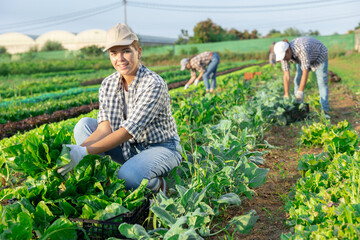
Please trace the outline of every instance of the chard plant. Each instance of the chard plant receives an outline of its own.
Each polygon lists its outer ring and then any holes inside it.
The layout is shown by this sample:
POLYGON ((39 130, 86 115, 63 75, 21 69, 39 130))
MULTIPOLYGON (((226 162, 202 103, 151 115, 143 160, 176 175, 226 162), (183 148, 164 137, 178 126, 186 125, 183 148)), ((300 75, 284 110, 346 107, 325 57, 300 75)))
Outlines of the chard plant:
MULTIPOLYGON (((49 235, 62 233, 74 240, 77 235, 77 230, 83 230, 74 222, 70 222, 67 218, 76 218, 102 220, 108 219, 130 211, 143 204, 146 196, 149 192, 146 188, 147 180, 144 180, 140 186, 133 191, 127 191, 125 188, 124 180, 117 179, 116 174, 117 164, 112 161, 109 157, 102 157, 95 155, 88 155, 76 166, 73 173, 65 178, 53 171, 46 175, 39 175, 36 177, 29 176, 23 185, 17 187, 5 189, 0 192, 0 198, 1 202, 8 201, 8 204, 0 208, 0 213, 3 217, 0 232, 0 238, 5 239, 17 239, 19 233, 15 230, 21 227, 25 229, 23 239, 28 239, 35 237, 42 239, 48 239, 49 235)), ((66 162, 71 161, 68 158, 69 154, 67 149, 58 160, 66 162)))
MULTIPOLYGON (((119 232, 130 239, 200 239, 223 232, 228 235, 230 231, 248 233, 257 220, 256 212, 252 210, 243 215, 232 218, 224 228, 218 229, 214 222, 230 205, 239 205, 246 199, 251 199, 254 193, 254 188, 261 186, 266 180, 268 169, 258 168, 265 161, 262 157, 265 152, 252 151, 258 145, 272 147, 268 144, 262 144, 263 133, 270 124, 285 123, 284 113, 287 106, 291 106, 292 102, 283 100, 275 82, 258 89, 248 82, 242 82, 242 72, 219 78, 219 85, 226 83, 225 90, 215 96, 207 95, 201 91, 192 91, 185 97, 182 91, 171 91, 173 110, 184 149, 184 158, 188 159, 170 173, 167 179, 170 189, 167 196, 159 192, 155 197, 155 203, 150 207, 151 227, 146 229, 142 225, 124 223, 120 225, 119 232)), ((57 226, 65 226, 58 231, 73 234, 78 227, 68 220, 69 217, 80 217, 96 219, 105 219, 138 206, 146 194, 145 183, 137 190, 130 192, 123 191, 121 180, 114 179, 113 172, 116 168, 109 159, 95 158, 84 159, 84 165, 79 164, 73 175, 67 179, 63 179, 56 174, 54 161, 58 160, 60 165, 66 162, 66 153, 63 153, 64 159, 54 157, 60 154, 60 143, 74 142, 73 136, 65 134, 62 141, 57 141, 53 134, 64 128, 70 133, 78 119, 59 124, 46 130, 50 132, 49 143, 43 138, 44 131, 38 129, 22 136, 15 136, 11 139, 0 142, 0 147, 7 150, 1 155, 5 162, 3 169, 10 165, 28 177, 25 183, 2 192, 0 196, 3 200, 12 200, 16 202, 1 209, 0 213, 6 216, 0 233, 6 235, 20 227, 18 223, 12 224, 15 220, 27 223, 27 237, 34 230, 38 238, 49 238, 55 231, 57 226), (38 163, 36 171, 20 161, 26 155, 30 160, 34 157, 38 163), (42 156, 37 158, 27 149, 33 149, 42 156), (37 138, 27 147, 25 139, 37 138), (12 206, 16 207, 16 216, 10 214, 12 206), (33 218, 33 209, 37 216, 43 216, 38 220, 33 218), (72 197, 77 191, 81 194, 72 197), (25 213, 20 215, 20 209, 25 213)), ((97 114, 94 110, 92 118, 97 114)))
MULTIPOLYGON (((152 230, 146 230, 143 226, 124 223, 119 227, 120 233, 129 238, 134 239, 199 239, 220 233, 214 231, 213 221, 231 205, 240 205, 245 198, 251 199, 254 193, 253 189, 260 186, 265 182, 268 169, 259 168, 255 163, 259 164, 263 163, 262 153, 248 151, 255 147, 260 135, 258 126, 266 122, 265 117, 259 118, 258 124, 252 124, 253 115, 248 117, 250 124, 245 127, 234 118, 227 118, 229 108, 234 106, 230 99, 237 99, 230 93, 239 94, 241 101, 240 106, 248 101, 245 95, 249 90, 249 85, 235 80, 231 83, 231 78, 225 78, 231 90, 231 84, 242 86, 225 93, 221 97, 215 96, 211 97, 206 95, 202 97, 198 95, 193 98, 189 97, 178 105, 180 109, 176 113, 176 119, 186 125, 186 132, 179 131, 181 137, 185 135, 187 139, 192 139, 195 135, 197 139, 190 142, 198 145, 194 148, 185 148, 185 150, 192 149, 192 160, 186 161, 172 171, 167 179, 170 186, 169 197, 159 193, 156 197, 156 201, 150 210, 153 215, 152 230), (212 114, 212 118, 207 118, 204 110, 212 114), (194 103, 199 105, 194 108, 194 103), (218 122, 215 117, 219 117, 218 122)), ((252 210, 244 215, 233 218, 226 227, 218 231, 226 232, 231 228, 236 232, 248 233, 257 219, 256 212, 252 210)))
POLYGON ((356 133, 350 129, 351 127, 346 120, 335 125, 320 123, 315 123, 309 127, 303 128, 303 134, 301 138, 302 143, 307 145, 316 144, 323 146, 324 152, 317 155, 304 155, 299 161, 298 169, 303 171, 303 177, 298 180, 290 195, 289 201, 286 204, 286 209, 289 214, 287 224, 292 227, 290 232, 282 234, 281 239, 358 239, 360 234, 358 229, 360 228, 359 213, 360 193, 359 189, 360 179, 360 172, 358 144, 358 138, 356 133))
POLYGON ((329 123, 315 123, 307 127, 302 127, 302 133, 300 143, 307 146, 317 145, 319 146, 323 146, 325 151, 332 157, 337 153, 347 153, 351 155, 358 149, 359 139, 358 135, 352 130, 352 126, 345 120, 333 126, 329 123))

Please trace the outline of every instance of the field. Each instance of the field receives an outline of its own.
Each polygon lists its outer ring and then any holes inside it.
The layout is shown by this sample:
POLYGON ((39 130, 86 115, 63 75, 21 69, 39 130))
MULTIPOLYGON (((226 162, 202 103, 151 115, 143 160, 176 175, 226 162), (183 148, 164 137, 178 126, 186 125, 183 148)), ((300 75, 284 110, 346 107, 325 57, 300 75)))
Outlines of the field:
MULTIPOLYGON (((224 52, 228 51, 238 53, 268 52, 270 45, 275 41, 280 41, 284 38, 264 38, 262 39, 245 40, 231 41, 220 42, 214 43, 196 44, 180 45, 176 45, 175 47, 169 46, 153 47, 147 51, 146 55, 155 54, 163 54, 168 52, 173 51, 175 55, 179 55, 182 51, 189 52, 193 48, 197 48, 199 52, 206 51, 213 51, 224 52)), ((354 34, 347 34, 345 35, 319 36, 314 37, 318 39, 323 42, 330 51, 347 50, 352 50, 354 47, 355 40, 354 34)), ((288 40, 291 41, 295 37, 289 37, 288 40)))
MULTIPOLYGON (((65 59, 58 61, 10 62, 0 63, 0 186, 1 216, 0 239, 107 239, 111 237, 135 239, 358 239, 360 230, 360 191, 359 142, 358 133, 360 129, 359 112, 359 53, 354 53, 329 59, 329 68, 341 78, 341 82, 329 82, 330 96, 330 121, 320 112, 316 81, 312 76, 306 87, 305 101, 311 111, 306 111, 305 105, 297 105, 294 98, 286 99, 282 97, 282 75, 279 63, 274 67, 259 59, 244 61, 222 61, 219 67, 215 94, 206 94, 203 82, 184 91, 183 87, 190 74, 179 70, 177 65, 157 65, 148 67, 163 77, 168 84, 172 103, 172 112, 176 122, 183 149, 183 162, 166 176, 167 194, 160 193, 152 194, 146 188, 146 179, 139 188, 132 191, 125 190, 123 180, 116 177, 116 170, 119 166, 108 156, 87 155, 69 176, 64 177, 56 173, 57 168, 69 161, 68 150, 62 148, 62 144, 74 144, 73 127, 81 117, 96 118, 98 106, 97 92, 102 79, 114 71, 107 61, 65 59), (247 79, 248 73, 256 73, 253 78, 247 79)), ((350 50, 342 46, 341 51, 350 50)))

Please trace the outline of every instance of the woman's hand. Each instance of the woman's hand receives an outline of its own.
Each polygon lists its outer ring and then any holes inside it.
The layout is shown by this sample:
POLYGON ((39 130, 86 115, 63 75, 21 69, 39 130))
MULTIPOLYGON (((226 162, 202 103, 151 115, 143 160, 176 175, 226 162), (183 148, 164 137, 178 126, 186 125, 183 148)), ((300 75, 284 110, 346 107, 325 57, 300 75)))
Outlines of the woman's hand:
POLYGON ((87 151, 86 147, 81 146, 77 145, 66 145, 63 147, 67 147, 70 148, 70 159, 71 159, 70 163, 69 163, 62 167, 57 170, 57 172, 63 176, 70 171, 75 168, 75 167, 83 158, 85 156, 88 154, 87 151))

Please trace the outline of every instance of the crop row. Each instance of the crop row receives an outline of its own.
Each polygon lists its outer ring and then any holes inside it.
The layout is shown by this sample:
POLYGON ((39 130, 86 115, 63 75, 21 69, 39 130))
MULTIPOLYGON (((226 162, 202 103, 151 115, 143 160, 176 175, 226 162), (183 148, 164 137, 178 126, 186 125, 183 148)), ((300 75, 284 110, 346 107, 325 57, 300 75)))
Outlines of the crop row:
POLYGON ((31 76, 24 75, 22 76, 12 76, 0 79, 0 96, 2 100, 13 101, 20 99, 37 96, 41 94, 64 90, 81 86, 81 84, 90 80, 97 79, 102 79, 113 72, 110 68, 105 70, 100 70, 93 73, 79 73, 69 76, 60 76, 45 78, 31 78, 31 76))
MULTIPOLYGON (((251 198, 254 193, 253 188, 260 186, 265 180, 268 170, 260 168, 254 163, 261 164, 264 160, 262 156, 264 152, 248 151, 258 146, 272 147, 262 140, 263 131, 270 124, 284 121, 285 108, 293 104, 281 98, 280 88, 281 80, 269 82, 258 90, 249 82, 244 82, 242 78, 244 70, 235 74, 219 77, 219 86, 224 87, 224 91, 216 95, 205 95, 200 91, 195 90, 201 86, 191 86, 185 95, 182 90, 174 90, 170 92, 172 99, 172 106, 183 146, 185 161, 171 172, 167 178, 171 190, 168 197, 159 192, 155 199, 155 204, 151 206, 151 213, 154 217, 156 229, 149 232, 138 225, 122 224, 119 228, 122 234, 135 239, 141 238, 130 234, 141 234, 155 238, 180 239, 185 235, 198 239, 202 236, 217 234, 212 232, 213 222, 230 205, 241 205, 241 199, 251 198), (188 156, 194 160, 189 161, 188 156)), ((22 135, 16 135, 0 142, 2 165, 2 176, 5 183, 14 182, 13 176, 20 177, 12 171, 16 170, 29 177, 21 186, 2 190, 0 195, 2 201, 15 198, 23 200, 4 206, 1 210, 3 215, 1 236, 11 240, 19 235, 11 235, 16 228, 21 228, 25 236, 31 236, 34 231, 39 238, 53 234, 54 230, 65 234, 65 225, 70 237, 77 230, 76 225, 65 218, 58 218, 58 216, 78 216, 92 218, 106 216, 106 206, 113 204, 109 202, 105 203, 86 201, 78 195, 70 200, 70 196, 64 198, 49 190, 58 188, 59 180, 55 180, 56 161, 66 161, 61 156, 59 146, 64 143, 73 142, 72 129, 77 119, 72 119, 59 123, 47 125, 22 135), (99 208, 84 213, 84 209, 90 209, 91 205, 95 205, 99 208), (30 167, 36 165, 37 169, 30 167)), ((244 215, 232 218, 222 230, 230 238, 230 228, 243 233, 248 233, 257 219, 256 212, 252 210, 244 215)), ((62 186, 62 191, 70 191, 72 185, 86 189, 98 189, 97 193, 103 194, 101 189, 106 180, 91 181, 89 186, 77 186, 70 177, 62 186)), ((106 159, 99 158, 85 161, 75 169, 74 178, 85 177, 84 172, 91 161, 107 162, 106 159)), ((112 185, 115 181, 110 173, 109 177, 112 185)), ((270 71, 269 67, 263 67, 261 71, 270 71)), ((96 110, 88 115, 96 116, 96 110)), ((118 193, 118 187, 113 190, 118 193)))
MULTIPOLYGON (((174 197, 169 198, 159 192, 156 198, 156 204, 151 207, 151 212, 159 222, 158 231, 148 231, 140 225, 120 224, 119 231, 125 236, 132 239, 150 238, 159 239, 180 239, 186 236, 193 239, 199 239, 223 232, 224 239, 233 239, 236 232, 249 233, 257 219, 256 212, 252 210, 241 216, 233 217, 218 233, 212 233, 213 221, 227 209, 227 204, 240 205, 239 200, 251 199, 254 193, 253 188, 261 185, 268 170, 255 167, 264 163, 263 155, 267 151, 259 152, 253 150, 260 147, 267 148, 274 147, 263 140, 263 134, 267 127, 275 123, 286 124, 286 108, 294 106, 294 102, 284 100, 281 95, 281 80, 262 82, 255 81, 251 83, 242 79, 245 70, 220 78, 219 86, 226 86, 224 91, 215 96, 209 95, 202 96, 193 85, 189 89, 190 93, 185 95, 178 90, 172 90, 174 115, 178 126, 178 130, 185 150, 191 153, 194 161, 186 161, 169 175, 168 179, 172 184, 174 197), (200 197, 205 203, 197 202, 200 197)), ((253 69, 255 71, 269 72, 272 68, 268 67, 253 69)))
POLYGON ((56 111, 61 110, 67 109, 78 106, 87 105, 98 101, 98 88, 95 89, 91 88, 85 88, 82 90, 89 90, 87 91, 82 91, 74 95, 66 95, 56 98, 52 98, 39 102, 35 104, 32 102, 29 103, 13 104, 6 106, 1 106, 0 119, 0 124, 3 124, 9 121, 13 122, 22 120, 27 118, 32 117, 38 116, 44 114, 51 114, 56 111))
MULTIPOLYGON (((55 111, 68 109, 72 107, 89 104, 98 101, 97 93, 99 86, 91 86, 89 87, 77 87, 40 94, 36 94, 30 97, 12 98, 8 98, 0 103, 0 124, 10 121, 18 121, 30 117, 41 115, 45 113, 50 114, 55 111), (90 94, 86 94, 87 91, 90 94)), ((163 72, 163 79, 171 79, 171 81, 175 81, 187 79, 188 75, 188 72, 179 71, 168 72, 163 72)), ((240 64, 238 63, 229 63, 219 69, 228 69, 237 66, 244 65, 245 63, 240 64)), ((62 87, 72 86, 78 83, 75 81, 71 81, 64 83, 60 82, 62 87)), ((50 86, 48 82, 47 83, 35 86, 38 88, 44 88, 44 85, 50 86)))
POLYGON ((20 61, 4 62, 0 63, 0 76, 17 75, 24 74, 28 75, 31 74, 48 72, 65 71, 83 69, 93 69, 97 70, 102 69, 107 69, 111 68, 111 62, 106 58, 102 59, 84 60, 73 59, 67 60, 54 60, 32 61, 20 61))
MULTIPOLYGON (((64 72, 60 75, 44 77, 36 75, 35 77, 28 75, 12 76, 0 78, 0 99, 20 98, 32 96, 37 94, 46 93, 78 87, 83 84, 93 81, 95 79, 99 80, 89 84, 95 85, 99 85, 102 79, 114 72, 114 69, 107 68, 109 69, 96 70, 95 72, 88 70, 80 70, 64 72)), ((155 65, 155 67, 150 68, 155 71, 160 70, 160 74, 167 83, 171 83, 185 80, 190 78, 190 75, 188 71, 184 71, 176 70, 172 67, 167 70, 155 65)), ((245 65, 249 63, 256 63, 253 61, 247 61, 249 62, 225 63, 221 63, 217 71, 221 71, 245 65)), ((45 76, 49 74, 48 72, 45 76)))
POLYGON ((346 120, 338 123, 337 125, 333 125, 328 121, 324 120, 321 122, 315 123, 302 129, 301 143, 306 146, 318 146, 323 147, 324 152, 316 155, 312 154, 305 155, 300 158, 298 164, 298 170, 303 173, 303 177, 299 179, 293 189, 288 202, 286 204, 286 209, 289 214, 287 224, 292 227, 290 232, 282 235, 280 239, 358 239, 360 226, 359 213, 360 191, 359 193, 360 179, 360 174, 359 137, 346 120))
MULTIPOLYGON (((31 61, 20 61, 4 62, 0 63, 0 76, 27 75, 31 75, 34 77, 67 76, 70 71, 72 75, 76 72, 91 72, 100 70, 104 70, 112 68, 111 64, 108 58, 104 58, 102 59, 99 58, 95 59, 88 59, 84 60, 78 59, 64 59, 58 60, 54 59, 50 60, 49 59, 45 60, 31 61)), ((175 66, 154 66, 155 70, 166 70, 173 69, 175 66)))

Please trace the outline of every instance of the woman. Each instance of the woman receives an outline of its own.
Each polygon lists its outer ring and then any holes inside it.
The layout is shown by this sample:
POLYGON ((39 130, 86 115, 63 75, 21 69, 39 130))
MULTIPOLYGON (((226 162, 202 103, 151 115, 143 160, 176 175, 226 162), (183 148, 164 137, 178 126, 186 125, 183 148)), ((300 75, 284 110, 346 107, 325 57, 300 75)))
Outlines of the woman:
POLYGON ((69 145, 72 163, 58 170, 63 176, 74 167, 87 154, 99 154, 104 153, 111 156, 113 160, 122 164, 117 177, 125 180, 126 189, 134 189, 138 187, 143 179, 148 179, 148 188, 154 192, 166 184, 162 177, 180 163, 182 157, 180 151, 180 142, 175 121, 171 114, 170 97, 166 82, 157 74, 151 71, 140 63, 140 58, 142 50, 139 46, 138 37, 126 24, 118 24, 107 32, 106 47, 103 51, 108 51, 111 63, 117 71, 104 79, 99 90, 99 109, 97 120, 89 118, 82 118, 75 127, 74 134, 77 145, 69 145))
POLYGON ((195 85, 197 85, 202 77, 203 78, 205 87, 207 92, 213 93, 213 92, 216 87, 216 75, 217 69, 220 59, 217 53, 213 52, 208 52, 208 51, 197 55, 189 59, 187 58, 182 59, 180 63, 181 66, 181 70, 190 69, 191 71, 191 77, 184 87, 185 90, 194 82, 195 85), (210 76, 212 80, 210 85, 209 81, 210 76), (197 71, 199 71, 199 75, 197 78, 197 71))

